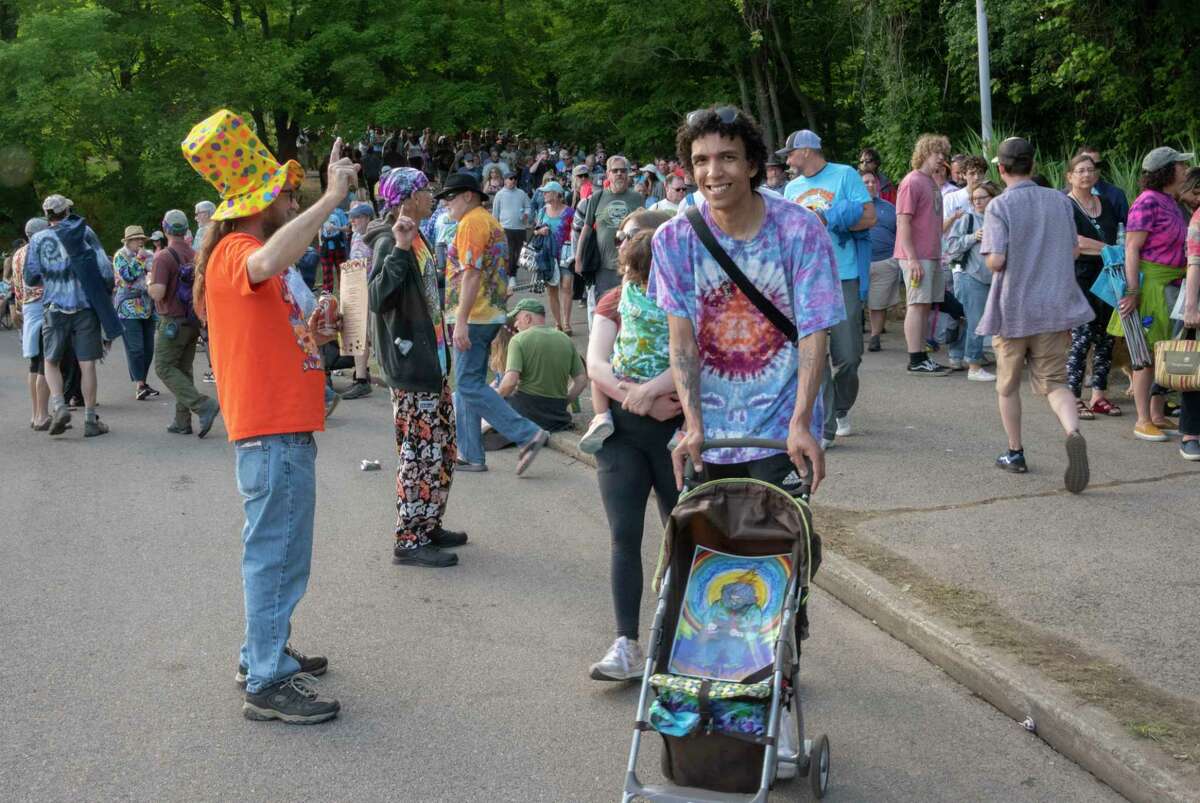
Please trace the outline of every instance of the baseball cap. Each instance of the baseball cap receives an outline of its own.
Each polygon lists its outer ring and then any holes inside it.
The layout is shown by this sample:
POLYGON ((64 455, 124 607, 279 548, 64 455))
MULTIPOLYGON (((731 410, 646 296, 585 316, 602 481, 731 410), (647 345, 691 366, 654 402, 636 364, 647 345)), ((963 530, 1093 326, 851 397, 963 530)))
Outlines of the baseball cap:
POLYGON ((44 218, 31 218, 26 223, 24 229, 26 237, 30 239, 36 234, 49 228, 49 222, 44 218))
POLYGON ((47 213, 58 214, 64 213, 73 206, 73 202, 69 199, 60 194, 52 194, 43 201, 43 211, 47 213))
POLYGON ((149 236, 152 241, 160 241, 164 239, 164 235, 162 231, 156 230, 149 236))
POLYGON ((189 225, 187 215, 181 210, 173 209, 166 212, 162 221, 162 228, 168 235, 180 236, 184 235, 188 230, 189 225))
POLYGON ((560 196, 564 195, 564 187, 557 181, 553 180, 548 182, 541 187, 542 192, 557 192, 560 196))
POLYGON ((1163 146, 1151 150, 1142 161, 1142 169, 1147 172, 1154 172, 1174 163, 1192 161, 1195 157, 1195 153, 1182 153, 1170 147, 1163 146))
POLYGON ((1019 160, 1033 160, 1035 156, 1035 149, 1029 141, 1020 137, 1009 137, 999 144, 996 156, 991 160, 993 164, 1010 163, 1019 160))
POLYGON ((777 156, 784 157, 792 151, 803 148, 821 150, 822 146, 821 138, 811 130, 804 129, 796 131, 789 135, 784 144, 783 148, 776 151, 777 156))
POLYGON ((195 204, 194 213, 198 214, 204 212, 211 214, 215 212, 216 208, 213 202, 207 200, 203 200, 195 204))
POLYGON ((371 205, 365 202, 360 202, 353 205, 349 211, 349 217, 365 217, 370 218, 374 216, 374 211, 371 205))
POLYGON ((536 315, 545 316, 546 312, 544 304, 540 301, 530 298, 526 298, 518 302, 508 313, 507 318, 510 322, 521 312, 528 312, 536 315))
POLYGON ((586 164, 580 164, 573 168, 572 173, 573 176, 584 176, 589 175, 590 171, 586 164))

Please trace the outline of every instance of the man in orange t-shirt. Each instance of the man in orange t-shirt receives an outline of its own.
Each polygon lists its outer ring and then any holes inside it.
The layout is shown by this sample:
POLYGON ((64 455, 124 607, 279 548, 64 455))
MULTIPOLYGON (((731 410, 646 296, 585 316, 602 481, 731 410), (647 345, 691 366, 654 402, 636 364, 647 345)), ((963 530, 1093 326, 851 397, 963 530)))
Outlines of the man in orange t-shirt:
POLYGON ((302 169, 295 162, 279 165, 241 118, 224 109, 193 128, 182 148, 192 166, 221 192, 221 199, 197 258, 196 311, 207 320, 211 356, 229 439, 236 444, 236 477, 245 512, 242 565, 246 626, 236 679, 245 685, 243 712, 248 719, 310 724, 337 716, 340 703, 318 695, 313 676, 325 672, 327 659, 305 656, 289 647, 292 613, 306 591, 311 562, 315 505, 315 432, 324 429, 324 374, 318 346, 334 336, 321 330, 321 306, 306 322, 282 275, 302 255, 327 217, 352 187, 357 167, 341 155, 342 141, 336 140, 330 159, 327 192, 310 208, 297 216, 302 169))

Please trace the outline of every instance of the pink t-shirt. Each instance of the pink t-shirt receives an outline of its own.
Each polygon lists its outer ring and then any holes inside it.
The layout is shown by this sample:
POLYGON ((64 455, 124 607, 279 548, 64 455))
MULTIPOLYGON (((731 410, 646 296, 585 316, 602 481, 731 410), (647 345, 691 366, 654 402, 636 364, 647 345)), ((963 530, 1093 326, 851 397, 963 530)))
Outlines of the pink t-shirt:
POLYGON ((896 241, 894 258, 940 261, 943 217, 943 196, 932 178, 917 170, 912 170, 901 182, 897 196, 896 215, 910 215, 914 254, 905 253, 898 236, 896 241))

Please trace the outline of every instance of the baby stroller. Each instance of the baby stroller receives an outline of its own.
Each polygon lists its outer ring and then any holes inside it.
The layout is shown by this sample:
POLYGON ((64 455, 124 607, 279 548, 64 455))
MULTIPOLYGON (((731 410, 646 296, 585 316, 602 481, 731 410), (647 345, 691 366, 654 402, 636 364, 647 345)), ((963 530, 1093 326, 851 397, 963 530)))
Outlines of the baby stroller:
MULTIPOLYGON (((777 778, 807 776, 813 798, 823 798, 829 782, 830 754, 827 736, 806 740, 798 685, 800 640, 807 636, 806 602, 811 575, 820 559, 820 540, 812 531, 807 482, 794 496, 774 485, 754 479, 721 479, 699 482, 689 464, 684 491, 667 524, 656 580, 660 586, 625 779, 623 803, 639 800, 673 803, 765 803, 777 778), (642 734, 657 730, 663 738, 662 770, 669 784, 645 786, 635 774, 642 734)), ((784 442, 755 439, 707 441, 701 449, 754 447, 785 450, 784 442)))

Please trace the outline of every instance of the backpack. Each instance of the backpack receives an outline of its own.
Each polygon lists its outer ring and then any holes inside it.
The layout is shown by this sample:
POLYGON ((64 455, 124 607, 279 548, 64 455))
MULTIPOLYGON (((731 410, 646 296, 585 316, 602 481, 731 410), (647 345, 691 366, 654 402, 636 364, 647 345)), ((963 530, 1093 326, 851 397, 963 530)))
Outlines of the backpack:
POLYGON ((179 270, 179 282, 176 294, 177 298, 183 305, 185 309, 185 319, 189 325, 198 325, 199 321, 194 308, 193 286, 195 279, 195 267, 192 262, 184 263, 177 252, 172 248, 168 246, 168 250, 177 263, 179 270))

